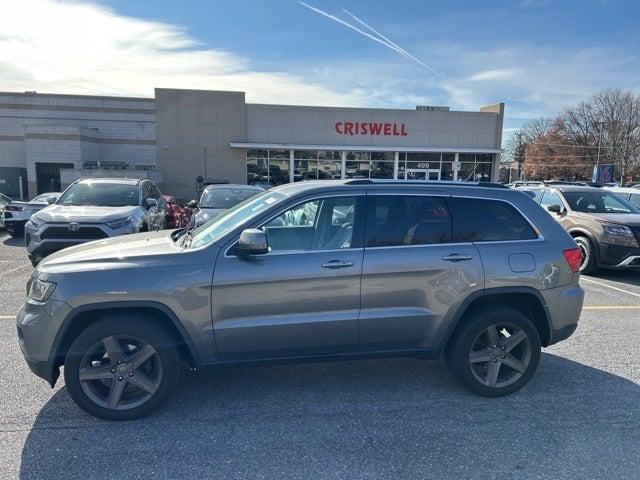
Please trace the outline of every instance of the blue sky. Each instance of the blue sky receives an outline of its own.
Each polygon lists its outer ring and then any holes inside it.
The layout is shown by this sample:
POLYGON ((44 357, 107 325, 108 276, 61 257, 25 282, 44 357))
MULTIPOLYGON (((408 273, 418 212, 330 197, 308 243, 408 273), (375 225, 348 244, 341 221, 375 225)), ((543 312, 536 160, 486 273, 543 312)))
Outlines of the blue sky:
POLYGON ((0 10, 10 13, 0 18, 0 66, 5 73, 0 80, 0 89, 92 93, 153 95, 153 86, 246 90, 248 101, 411 108, 418 104, 448 105, 456 109, 476 109, 485 104, 503 101, 507 103, 506 133, 531 117, 551 114, 606 87, 620 87, 640 91, 640 2, 629 0, 402 1, 307 0, 308 4, 373 34, 345 12, 344 8, 422 62, 415 61, 293 0, 182 1, 144 0, 57 1, 53 0, 0 1, 0 10), (33 20, 32 12, 39 12, 40 19, 33 20))

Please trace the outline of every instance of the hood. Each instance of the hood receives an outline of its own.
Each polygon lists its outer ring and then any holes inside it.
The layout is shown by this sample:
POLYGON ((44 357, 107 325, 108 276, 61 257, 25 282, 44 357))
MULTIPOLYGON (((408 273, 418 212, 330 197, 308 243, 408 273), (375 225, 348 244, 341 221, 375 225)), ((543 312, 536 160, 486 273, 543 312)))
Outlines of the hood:
POLYGON ((59 222, 64 223, 72 222, 85 223, 104 223, 131 215, 137 207, 133 206, 116 207, 98 206, 77 206, 53 204, 39 211, 38 218, 49 223, 55 223, 59 222))
POLYGON ((34 202, 16 201, 12 201, 9 205, 15 206, 19 206, 23 208, 23 210, 27 210, 36 211, 43 209, 49 205, 45 202, 34 202))
POLYGON ((640 214, 631 214, 609 213, 592 213, 576 212, 576 215, 586 218, 594 219, 598 221, 606 222, 624 225, 633 226, 640 226, 640 214))
POLYGON ((138 267, 163 262, 172 258, 183 250, 171 239, 172 230, 159 231, 120 236, 86 243, 66 248, 47 257, 37 266, 39 271, 50 273, 64 273, 72 271, 104 269, 127 266, 138 267))
POLYGON ((218 215, 226 211, 228 209, 220 208, 200 208, 195 216, 195 225, 199 226, 207 222, 218 215))

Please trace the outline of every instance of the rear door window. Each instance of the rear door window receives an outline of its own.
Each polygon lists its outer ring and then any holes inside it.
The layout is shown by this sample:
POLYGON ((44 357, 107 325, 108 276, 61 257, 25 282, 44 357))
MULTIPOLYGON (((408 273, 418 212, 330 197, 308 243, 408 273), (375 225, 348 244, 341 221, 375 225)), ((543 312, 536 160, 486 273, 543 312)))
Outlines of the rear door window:
POLYGON ((544 193, 544 190, 536 189, 527 190, 523 189, 518 189, 521 190, 533 199, 539 204, 544 193))
POLYGON ((425 245, 451 243, 452 239, 452 219, 444 199, 439 197, 400 195, 374 195, 367 197, 366 232, 365 243, 367 247, 380 247, 418 245, 425 245))
POLYGON ((463 216, 466 229, 463 240, 475 242, 531 240, 539 237, 532 226, 516 208, 507 202, 496 200, 468 198, 457 198, 453 200, 457 207, 457 211, 463 216))
POLYGON ((640 193, 636 194, 631 194, 629 200, 630 203, 637 207, 640 207, 640 193))

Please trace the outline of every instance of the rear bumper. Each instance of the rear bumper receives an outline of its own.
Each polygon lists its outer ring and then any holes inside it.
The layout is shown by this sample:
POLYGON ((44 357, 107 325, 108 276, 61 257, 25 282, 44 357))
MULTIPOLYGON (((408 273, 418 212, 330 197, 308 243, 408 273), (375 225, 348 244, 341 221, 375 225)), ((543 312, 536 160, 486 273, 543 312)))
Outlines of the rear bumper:
POLYGON ((549 313, 550 327, 550 338, 547 346, 558 342, 567 338, 576 330, 582 310, 585 292, 579 285, 554 288, 541 291, 549 313))

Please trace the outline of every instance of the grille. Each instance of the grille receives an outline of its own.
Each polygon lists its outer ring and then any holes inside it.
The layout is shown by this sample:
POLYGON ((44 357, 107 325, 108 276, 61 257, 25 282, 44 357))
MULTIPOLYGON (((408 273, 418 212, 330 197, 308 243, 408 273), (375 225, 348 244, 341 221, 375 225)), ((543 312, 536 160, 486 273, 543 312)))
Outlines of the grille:
POLYGON ((87 240, 91 240, 107 238, 109 236, 103 231, 96 227, 81 227, 76 231, 72 231, 65 227, 49 227, 41 234, 41 239, 54 239, 87 240))
POLYGON ((630 226, 629 228, 632 230, 636 237, 639 243, 640 243, 640 226, 630 226))

